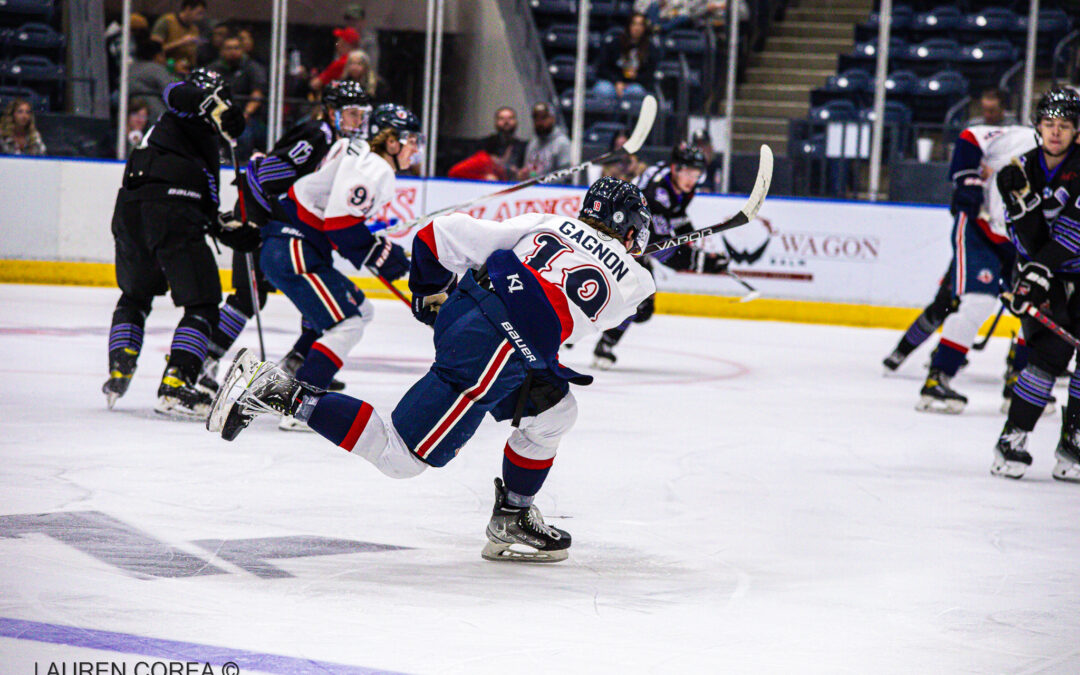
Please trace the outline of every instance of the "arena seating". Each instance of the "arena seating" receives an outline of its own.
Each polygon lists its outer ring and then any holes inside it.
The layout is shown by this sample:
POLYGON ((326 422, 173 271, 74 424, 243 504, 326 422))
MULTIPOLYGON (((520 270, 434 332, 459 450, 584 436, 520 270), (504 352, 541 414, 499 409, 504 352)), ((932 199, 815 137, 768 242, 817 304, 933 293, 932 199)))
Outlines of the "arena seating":
POLYGON ((57 30, 59 18, 52 0, 3 0, 0 4, 0 102, 4 105, 13 98, 25 98, 31 101, 36 110, 43 111, 62 108, 65 76, 64 63, 65 37, 57 30))

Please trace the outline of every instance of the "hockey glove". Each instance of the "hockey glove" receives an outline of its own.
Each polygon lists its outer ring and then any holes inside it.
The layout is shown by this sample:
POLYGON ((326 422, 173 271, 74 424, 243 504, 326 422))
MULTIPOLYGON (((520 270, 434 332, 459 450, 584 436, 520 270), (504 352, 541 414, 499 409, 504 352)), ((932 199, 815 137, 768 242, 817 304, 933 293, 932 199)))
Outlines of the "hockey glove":
POLYGON ((231 248, 240 252, 252 252, 259 248, 261 241, 260 231, 256 226, 244 223, 237 219, 232 211, 220 213, 216 220, 212 222, 209 234, 231 248))
POLYGON ((651 318, 654 313, 655 307, 655 294, 651 294, 637 306, 635 315, 631 318, 634 323, 645 323, 651 318))
POLYGON ((1007 218, 1010 222, 1018 219, 1035 209, 1041 201, 1037 193, 1032 192, 1026 175, 1021 166, 1014 162, 1001 169, 997 176, 997 186, 1005 204, 1007 218))
POLYGON ((237 139, 244 131, 246 127, 246 120, 244 116, 243 111, 239 106, 231 106, 222 112, 220 116, 219 128, 222 134, 227 138, 231 140, 237 139))
POLYGON ((433 326, 436 320, 438 312, 455 288, 457 283, 456 278, 442 291, 431 295, 423 296, 415 293, 412 298, 412 311, 415 318, 426 325, 433 326))
POLYGON ((1019 268, 1018 277, 1012 292, 1012 298, 1008 300, 1010 311, 1019 316, 1027 313, 1029 307, 1038 307, 1048 298, 1052 274, 1046 266, 1035 262, 1026 262, 1019 268))
POLYGON ((691 269, 699 273, 706 274, 723 274, 727 269, 731 261, 729 255, 709 252, 700 249, 693 249, 691 254, 692 256, 692 265, 691 269))
POLYGON ((403 277, 409 272, 410 263, 402 247, 380 236, 375 236, 375 242, 364 260, 363 265, 379 276, 389 281, 393 281, 403 277))

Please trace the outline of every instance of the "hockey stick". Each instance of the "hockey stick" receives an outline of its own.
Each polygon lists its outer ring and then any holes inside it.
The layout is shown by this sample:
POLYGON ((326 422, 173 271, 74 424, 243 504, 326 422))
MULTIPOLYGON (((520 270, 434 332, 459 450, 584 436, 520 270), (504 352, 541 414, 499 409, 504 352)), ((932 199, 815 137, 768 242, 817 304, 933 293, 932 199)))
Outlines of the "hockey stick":
POLYGON ((466 209, 479 203, 516 192, 534 185, 551 183, 579 172, 594 164, 602 163, 616 156, 635 153, 641 148, 652 129, 656 116, 658 105, 655 97, 649 95, 643 99, 638 119, 631 134, 622 147, 608 152, 574 166, 556 170, 547 174, 531 178, 493 193, 485 195, 451 206, 443 208, 389 229, 397 230, 402 229, 407 230, 422 222, 429 221, 441 215, 466 209))
POLYGON ((730 218, 720 223, 707 227, 661 242, 650 244, 640 253, 636 257, 648 255, 696 241, 708 236, 744 225, 754 218, 761 207, 767 195, 771 182, 773 167, 773 155, 771 149, 766 145, 761 145, 759 167, 753 190, 740 211, 730 218))
POLYGON ((724 272, 724 274, 730 277, 745 288, 749 292, 740 298, 738 302, 742 303, 749 302, 760 297, 760 292, 754 287, 734 272, 729 269, 724 272))
POLYGON ((980 351, 984 349, 989 342, 1005 310, 1005 305, 1003 303, 997 313, 985 337, 980 341, 972 345, 972 349, 980 351))
MULTIPOLYGON (((260 307, 257 276, 254 267, 254 257, 250 251, 244 253, 244 257, 248 274, 249 291, 251 295, 251 300, 257 328, 260 352, 260 360, 265 361, 266 357, 260 307)), ((243 189, 240 183, 240 168, 237 161, 236 146, 236 140, 230 137, 219 127, 219 132, 227 141, 229 148, 231 161, 234 168, 234 176, 233 185, 238 189, 238 201, 240 206, 242 226, 247 226, 246 211, 243 194, 243 189)))
MULTIPOLYGON (((1043 313, 1037 308, 1029 304, 1027 308, 1024 312, 1033 318, 1064 341, 1074 348, 1080 349, 1080 340, 1067 331, 1043 313)), ((1002 293, 1001 298, 1008 303, 1013 297, 1011 293, 1002 293)))

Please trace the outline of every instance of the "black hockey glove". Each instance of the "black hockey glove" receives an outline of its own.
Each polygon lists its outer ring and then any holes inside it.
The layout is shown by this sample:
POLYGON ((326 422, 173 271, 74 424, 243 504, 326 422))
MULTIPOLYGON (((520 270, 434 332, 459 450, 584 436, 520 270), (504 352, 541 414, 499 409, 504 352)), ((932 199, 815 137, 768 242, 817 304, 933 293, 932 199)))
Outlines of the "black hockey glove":
POLYGON ((227 138, 233 140, 237 139, 244 131, 246 127, 246 121, 242 109, 238 106, 234 105, 226 109, 220 116, 220 121, 219 128, 222 134, 227 138))
POLYGON ((211 236, 220 241, 227 246, 239 252, 252 252, 259 248, 261 241, 260 231, 256 226, 244 223, 237 219, 232 211, 219 213, 218 218, 211 223, 210 232, 211 236))
POLYGON ((723 274, 727 269, 731 261, 730 257, 725 254, 708 252, 701 249, 692 249, 692 258, 691 269, 699 273, 706 274, 723 274))
POLYGON ((425 296, 417 294, 414 294, 412 298, 412 311, 415 318, 426 325, 433 326, 436 320, 439 311, 442 305, 448 298, 455 288, 457 284, 456 279, 453 279, 446 289, 440 292, 425 296))
POLYGON ((376 240, 371 249, 364 260, 363 265, 379 276, 389 281, 393 281, 403 277, 409 272, 410 263, 402 247, 382 237, 376 236, 376 240))
POLYGON ((1014 221, 1035 209, 1041 201, 1039 195, 1031 191, 1027 176, 1020 165, 1016 163, 1012 163, 1001 169, 996 178, 998 189, 1003 198, 1005 204, 1008 221, 1014 221))
POLYGON ((1029 307, 1038 307, 1048 298, 1052 274, 1046 266, 1035 262, 1027 262, 1020 266, 1017 280, 1012 291, 1012 297, 1009 301, 1009 310, 1019 316, 1027 313, 1029 307))

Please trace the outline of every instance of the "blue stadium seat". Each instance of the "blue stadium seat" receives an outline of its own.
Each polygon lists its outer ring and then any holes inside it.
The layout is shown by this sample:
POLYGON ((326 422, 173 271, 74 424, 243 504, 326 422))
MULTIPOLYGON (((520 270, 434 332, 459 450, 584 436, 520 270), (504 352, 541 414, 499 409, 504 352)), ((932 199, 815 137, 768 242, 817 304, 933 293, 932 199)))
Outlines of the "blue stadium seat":
POLYGON ((943 70, 919 81, 914 92, 914 114, 915 122, 926 123, 940 123, 944 121, 945 114, 948 109, 968 93, 969 87, 967 80, 958 72, 953 70, 943 70))
POLYGON ((7 44, 26 49, 55 49, 63 47, 65 43, 65 37, 50 26, 46 24, 34 22, 28 22, 16 28, 8 29, 0 33, 0 44, 7 44))
POLYGON ((529 4, 534 14, 553 15, 561 15, 572 16, 577 13, 577 0, 529 0, 529 4))
POLYGON ((1018 45, 1023 42, 1025 29, 1019 15, 1010 9, 1002 7, 989 7, 980 11, 971 13, 963 17, 957 28, 961 41, 972 43, 985 39, 992 39, 1005 38, 1018 45))
MULTIPOLYGON (((574 82, 576 67, 576 56, 563 54, 554 56, 548 60, 548 69, 553 80, 558 83, 574 82)), ((586 70, 586 82, 590 84, 595 81, 595 66, 589 65, 586 70)))
POLYGON ((0 15, 7 14, 35 15, 47 18, 52 16, 54 5, 53 0, 0 0, 0 15))
POLYGON ((619 0, 590 0, 590 17, 597 17, 612 18, 618 16, 619 12, 619 0))
MULTIPOLYGON (((1039 67, 1050 67, 1054 50, 1059 41, 1069 33, 1075 23, 1072 19, 1064 10, 1052 8, 1050 9, 1040 9, 1038 21, 1038 32, 1036 44, 1036 62, 1039 67)), ((1026 35, 1028 23, 1027 16, 1021 16, 1019 20, 1023 31, 1022 35, 1026 35)))
MULTIPOLYGON (((907 105, 898 101, 886 101, 884 113, 885 134, 884 140, 887 154, 905 155, 910 141, 910 128, 913 118, 912 109, 907 105)), ((873 107, 864 107, 858 111, 858 120, 866 122, 873 122, 875 118, 873 107)))
MULTIPOLYGON (((857 43, 851 53, 840 55, 838 61, 838 71, 843 72, 856 68, 871 73, 875 72, 876 66, 877 40, 857 43)), ((890 67, 895 61, 896 55, 905 51, 909 43, 902 38, 891 37, 890 42, 889 61, 890 67)))
POLYGON ((806 139, 797 140, 788 144, 789 152, 793 157, 812 158, 823 158, 825 155, 825 147, 826 143, 824 134, 818 134, 806 139))
MULTIPOLYGON (((595 96, 588 92, 585 97, 585 111, 587 115, 598 116, 612 116, 619 110, 619 100, 614 98, 595 96)), ((573 102, 574 94, 573 89, 564 90, 559 99, 559 105, 564 111, 568 113, 573 110, 573 102)))
POLYGON ((618 122, 602 121, 593 124, 585 131, 585 142, 591 144, 596 144, 609 147, 616 136, 621 132, 625 132, 625 125, 618 122))
POLYGON ((919 79, 917 75, 911 71, 903 70, 899 70, 889 74, 885 83, 887 97, 893 94, 902 95, 910 94, 915 92, 919 79))
POLYGON ((0 61, 0 79, 22 81, 58 81, 64 78, 64 67, 55 64, 46 57, 34 55, 22 55, 10 60, 0 61))
POLYGON ((853 102, 846 100, 836 100, 811 109, 808 116, 810 120, 817 122, 854 121, 857 116, 857 108, 853 102))
POLYGON ((47 112, 49 108, 49 102, 48 97, 39 94, 33 90, 26 87, 14 86, 0 85, 0 108, 4 108, 13 99, 20 98, 30 102, 35 111, 42 112, 47 112))
POLYGON ((960 46, 955 40, 944 38, 931 38, 920 43, 908 45, 906 49, 897 55, 895 63, 898 68, 911 70, 922 76, 937 72, 947 67, 958 59, 960 54, 960 46))
MULTIPOLYGON (((907 39, 909 30, 913 22, 913 12, 911 7, 907 5, 894 5, 890 30, 892 36, 903 38, 907 39)), ((871 13, 867 21, 857 24, 855 28, 855 41, 860 42, 872 40, 876 37, 879 31, 880 13, 875 11, 871 13)))
POLYGON ((980 41, 977 45, 962 47, 955 66, 968 79, 972 89, 976 91, 995 86, 1003 73, 1019 58, 1017 49, 1010 41, 1000 39, 980 41))
MULTIPOLYGON (((545 47, 563 51, 576 49, 577 43, 577 26, 570 24, 556 24, 551 26, 543 33, 542 40, 545 47)), ((595 32, 590 32, 588 38, 590 49, 594 50, 600 47, 601 35, 595 32)))
POLYGON ((707 42, 703 32, 698 30, 675 29, 663 36, 663 46, 667 53, 681 53, 693 55, 699 55, 704 53, 707 49, 707 42))
POLYGON ((963 17, 961 11, 954 5, 943 5, 929 11, 916 14, 912 21, 910 33, 913 40, 923 40, 931 37, 940 36, 947 32, 955 29, 960 23, 963 17))

